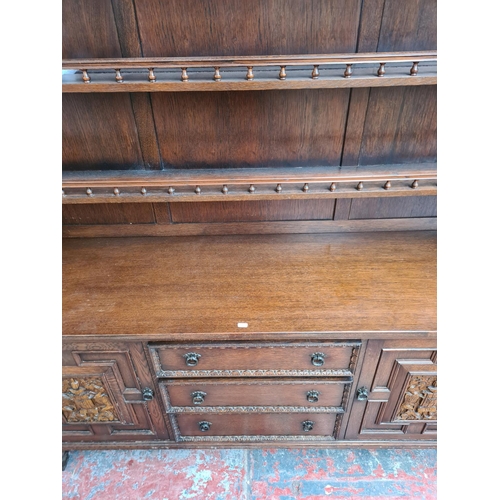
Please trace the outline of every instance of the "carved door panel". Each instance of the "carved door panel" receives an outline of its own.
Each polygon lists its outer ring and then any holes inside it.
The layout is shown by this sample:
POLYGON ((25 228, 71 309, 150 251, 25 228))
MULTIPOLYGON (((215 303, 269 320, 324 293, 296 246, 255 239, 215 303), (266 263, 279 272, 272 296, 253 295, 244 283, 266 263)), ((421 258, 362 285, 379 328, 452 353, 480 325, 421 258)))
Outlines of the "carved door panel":
POLYGON ((437 431, 437 354, 434 341, 369 341, 365 355, 362 369, 353 402, 345 438, 364 440, 435 440, 437 431))
POLYGON ((167 431, 153 381, 141 343, 92 344, 78 343, 67 344, 63 346, 62 396, 63 440, 68 442, 145 440, 168 439, 167 431))

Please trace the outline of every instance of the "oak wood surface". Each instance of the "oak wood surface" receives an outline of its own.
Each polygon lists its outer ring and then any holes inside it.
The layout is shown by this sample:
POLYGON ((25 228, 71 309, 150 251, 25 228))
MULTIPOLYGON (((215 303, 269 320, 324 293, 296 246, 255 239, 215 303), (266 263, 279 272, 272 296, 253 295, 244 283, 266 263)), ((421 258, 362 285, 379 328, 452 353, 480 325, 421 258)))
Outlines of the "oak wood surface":
POLYGON ((300 435, 307 439, 308 436, 332 436, 336 414, 301 413, 257 414, 236 414, 224 415, 204 413, 198 415, 184 414, 176 415, 181 436, 236 436, 241 435, 245 436, 272 435, 300 435), (313 429, 307 433, 302 430, 302 421, 314 421, 313 429), (208 421, 212 424, 208 432, 202 432, 199 428, 200 421, 208 421))
POLYGON ((350 220, 356 219, 401 218, 424 217, 437 217, 437 196, 426 196, 424 197, 405 197, 383 198, 357 199, 352 200, 349 217, 350 220))
POLYGON ((186 407, 213 406, 307 406, 315 407, 328 406, 338 407, 342 405, 342 396, 346 382, 338 379, 319 378, 310 380, 270 379, 262 379, 258 380, 246 379, 185 380, 176 380, 160 381, 160 385, 164 385, 169 397, 168 403, 172 406, 186 407), (198 391, 204 392, 205 396, 201 405, 194 404, 192 393, 198 391), (308 391, 314 391, 318 393, 317 402, 308 401, 308 391))
POLYGON ((155 219, 151 203, 144 203, 140 204, 112 204, 62 205, 62 224, 67 225, 108 224, 143 224, 154 223, 155 219))
POLYGON ((375 331, 432 331, 436 329, 436 234, 432 231, 412 232, 297 235, 277 235, 171 238, 65 239, 63 245, 63 335, 138 335, 199 332, 214 333, 242 332, 236 324, 247 321, 246 333, 258 332, 375 331))
POLYGON ((255 202, 253 201, 209 202, 205 204, 191 203, 176 203, 170 206, 173 223, 205 223, 257 221, 316 220, 324 219, 329 220, 333 219, 333 214, 335 203, 335 199, 321 200, 284 200, 255 202))
POLYGON ((249 234, 278 234, 335 233, 347 233, 393 231, 410 231, 437 230, 437 219, 433 217, 394 219, 357 220, 346 220, 286 221, 247 222, 199 223, 190 223, 170 224, 167 204, 154 204, 157 224, 149 224, 65 225, 62 229, 63 238, 126 237, 155 236, 179 236, 249 234), (158 215, 158 206, 163 206, 163 211, 158 215))
POLYGON ((151 94, 153 109, 164 168, 207 168, 246 167, 339 165, 347 108, 347 89, 321 89, 317 90, 264 92, 258 91, 245 93, 231 92, 219 92, 215 94, 191 93, 151 94), (314 120, 304 121, 304 116, 313 116, 314 120), (172 116, 183 117, 178 120, 171 120, 172 116))
POLYGON ((129 95, 125 94, 109 95, 92 94, 86 95, 68 94, 62 96, 62 153, 63 169, 80 170, 107 168, 142 168, 143 160, 138 139, 137 131, 129 95))
POLYGON ((268 0, 264 2, 257 0, 186 0, 180 3, 175 0, 141 0, 136 3, 136 12, 144 56, 155 57, 167 55, 174 56, 276 54, 349 52, 355 51, 361 0, 341 0, 333 2, 326 0, 299 2, 292 0, 268 0))

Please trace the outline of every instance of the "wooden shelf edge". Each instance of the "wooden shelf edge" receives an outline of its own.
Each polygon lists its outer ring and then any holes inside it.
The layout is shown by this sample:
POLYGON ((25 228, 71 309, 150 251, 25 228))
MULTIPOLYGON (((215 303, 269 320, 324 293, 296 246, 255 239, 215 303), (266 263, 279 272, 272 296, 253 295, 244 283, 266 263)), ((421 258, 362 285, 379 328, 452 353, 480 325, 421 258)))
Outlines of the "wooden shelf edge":
POLYGON ((233 91, 323 88, 339 88, 432 85, 437 84, 437 51, 405 52, 293 55, 249 56, 242 57, 222 56, 217 57, 88 59, 63 60, 63 93, 124 92, 233 91))
POLYGON ((364 167, 332 167, 233 169, 147 171, 98 171, 64 172, 62 182, 62 200, 63 204, 162 202, 166 201, 173 202, 228 201, 321 198, 347 198, 393 196, 416 196, 433 195, 437 193, 437 163, 416 164, 380 165, 364 167))

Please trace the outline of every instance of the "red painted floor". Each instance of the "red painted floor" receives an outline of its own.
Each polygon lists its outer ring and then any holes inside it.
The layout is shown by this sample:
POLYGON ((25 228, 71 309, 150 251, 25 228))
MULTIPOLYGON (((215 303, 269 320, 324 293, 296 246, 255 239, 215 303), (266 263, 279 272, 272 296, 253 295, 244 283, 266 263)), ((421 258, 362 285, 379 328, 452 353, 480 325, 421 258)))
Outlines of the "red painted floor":
POLYGON ((108 500, 150 499, 155 500, 290 500, 294 499, 309 500, 330 499, 334 497, 364 500, 385 499, 414 500, 432 500, 436 498, 436 449, 414 450, 372 450, 292 449, 234 450, 79 451, 71 453, 63 475, 63 499, 108 500))

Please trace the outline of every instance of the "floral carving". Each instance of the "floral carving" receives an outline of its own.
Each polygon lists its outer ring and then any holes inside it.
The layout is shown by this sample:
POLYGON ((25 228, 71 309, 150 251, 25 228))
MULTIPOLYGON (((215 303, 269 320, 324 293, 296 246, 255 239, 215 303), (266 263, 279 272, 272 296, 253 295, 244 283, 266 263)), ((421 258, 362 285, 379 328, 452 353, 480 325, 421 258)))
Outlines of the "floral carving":
POLYGON ((77 423, 90 423, 119 421, 116 411, 108 395, 101 379, 96 377, 89 377, 87 378, 73 378, 63 379, 62 392, 62 410, 67 422, 77 423))
POLYGON ((437 375, 428 376, 418 375, 413 375, 410 378, 406 387, 403 400, 399 408, 396 416, 396 420, 437 420, 437 375))

